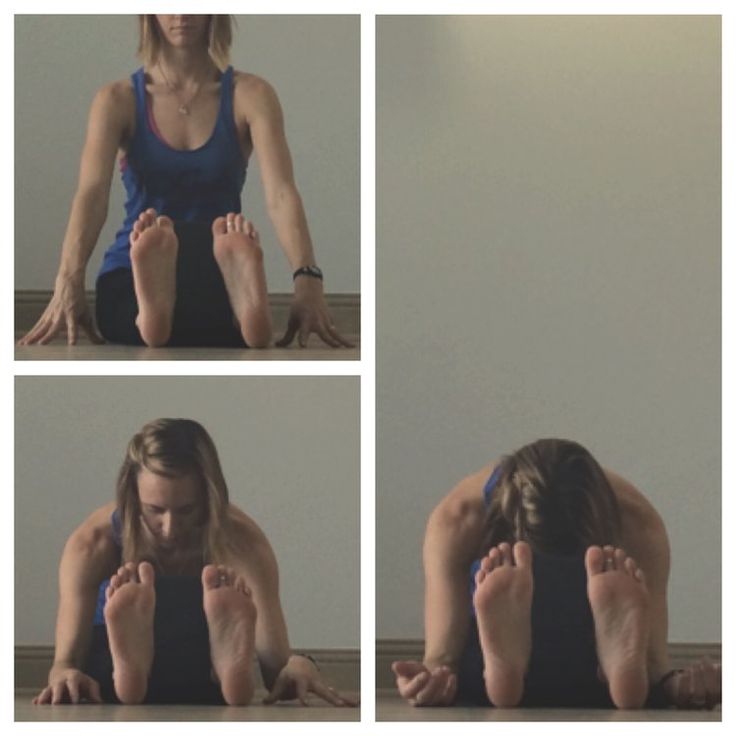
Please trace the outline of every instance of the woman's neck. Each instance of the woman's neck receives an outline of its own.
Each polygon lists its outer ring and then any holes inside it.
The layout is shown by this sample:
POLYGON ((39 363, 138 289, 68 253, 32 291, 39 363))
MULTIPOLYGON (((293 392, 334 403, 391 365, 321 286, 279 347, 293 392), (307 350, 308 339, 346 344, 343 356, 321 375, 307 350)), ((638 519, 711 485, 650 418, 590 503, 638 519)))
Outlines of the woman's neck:
POLYGON ((200 83, 213 79, 218 75, 219 71, 205 48, 195 49, 177 49, 169 47, 164 47, 161 52, 151 72, 160 74, 162 69, 165 80, 178 87, 186 86, 190 83, 200 83))

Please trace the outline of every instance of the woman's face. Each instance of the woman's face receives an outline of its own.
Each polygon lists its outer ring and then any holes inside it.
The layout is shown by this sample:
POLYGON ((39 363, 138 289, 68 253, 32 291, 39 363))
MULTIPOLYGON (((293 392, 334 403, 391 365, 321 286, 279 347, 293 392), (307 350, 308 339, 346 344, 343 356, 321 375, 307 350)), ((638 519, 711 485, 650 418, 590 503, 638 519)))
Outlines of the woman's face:
POLYGON ((144 468, 139 472, 137 480, 142 520, 157 546, 165 552, 183 550, 200 543, 200 535, 205 514, 203 494, 198 479, 192 475, 184 475, 172 478, 156 474, 144 468))
POLYGON ((175 48, 182 48, 195 47, 208 44, 208 35, 210 15, 155 15, 163 39, 175 48))

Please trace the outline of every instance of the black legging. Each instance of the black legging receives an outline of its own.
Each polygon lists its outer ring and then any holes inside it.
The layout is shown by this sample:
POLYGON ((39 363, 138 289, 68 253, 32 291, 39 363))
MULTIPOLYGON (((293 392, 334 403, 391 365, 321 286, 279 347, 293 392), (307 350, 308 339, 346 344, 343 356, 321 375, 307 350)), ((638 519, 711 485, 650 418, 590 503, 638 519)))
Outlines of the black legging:
MULTIPOLYGON (((175 230, 179 243, 176 271, 176 298, 172 331, 168 346, 246 347, 233 314, 222 276, 213 254, 211 224, 196 222, 175 222, 175 230)), ((138 311, 131 269, 122 267, 99 276, 96 286, 96 314, 98 329, 108 342, 132 345, 144 345, 135 321, 138 311)))
MULTIPOLYGON (((212 679, 208 629, 202 603, 203 589, 199 577, 163 577, 155 579, 156 601, 154 620, 154 658, 145 703, 175 703, 224 704, 220 688, 212 679)), ((120 703, 115 694, 112 676, 112 662, 105 625, 95 625, 92 645, 84 672, 99 683, 103 700, 112 703, 120 703)))
MULTIPOLYGON (((593 617, 587 595, 587 577, 583 556, 560 556, 535 553, 533 557, 534 586, 531 612, 532 650, 521 703, 521 707, 565 707, 614 708, 607 685, 599 680, 593 617)), ((458 669, 458 703, 470 705, 490 705, 485 690, 483 675, 483 661, 476 620, 473 616, 467 641, 458 669)), ((646 706, 650 708, 666 706, 661 688, 652 687, 646 706)))

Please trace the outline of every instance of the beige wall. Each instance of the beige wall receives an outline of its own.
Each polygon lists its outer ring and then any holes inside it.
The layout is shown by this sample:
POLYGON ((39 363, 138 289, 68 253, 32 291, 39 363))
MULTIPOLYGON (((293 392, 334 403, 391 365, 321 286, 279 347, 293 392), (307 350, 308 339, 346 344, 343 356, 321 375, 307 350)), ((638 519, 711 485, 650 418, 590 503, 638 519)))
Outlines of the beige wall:
POLYGON ((360 391, 357 377, 134 377, 21 377, 16 379, 15 472, 15 644, 52 644, 57 600, 57 567, 64 540, 89 512, 114 499, 114 483, 129 439, 147 420, 164 416, 193 418, 202 423, 214 439, 233 502, 254 518, 269 538, 279 563, 282 600, 293 647, 359 648, 359 561, 360 391))
MULTIPOLYGON (((283 106, 297 183, 303 199, 317 257, 325 272, 327 291, 359 293, 359 222, 360 24, 358 16, 238 16, 231 61, 235 68, 261 75, 274 85, 283 106)), ((89 107, 95 91, 110 81, 126 77, 141 65, 134 55, 137 44, 136 16, 89 16, 15 16, 15 222, 15 282, 18 289, 52 289, 71 201, 75 190, 89 107)), ((251 160, 242 200, 245 214, 254 220, 262 235, 269 288, 273 291, 291 291, 291 272, 267 215, 255 155, 251 160)), ((89 266, 86 285, 92 289, 103 253, 123 221, 123 188, 116 166, 108 218, 89 266)))
POLYGON ((669 527, 672 549, 671 640, 720 642, 720 401, 720 21, 718 17, 440 17, 377 18, 377 636, 416 637, 422 633, 421 539, 428 512, 458 479, 503 453, 544 435, 579 439, 607 466, 629 478, 650 497, 669 527))

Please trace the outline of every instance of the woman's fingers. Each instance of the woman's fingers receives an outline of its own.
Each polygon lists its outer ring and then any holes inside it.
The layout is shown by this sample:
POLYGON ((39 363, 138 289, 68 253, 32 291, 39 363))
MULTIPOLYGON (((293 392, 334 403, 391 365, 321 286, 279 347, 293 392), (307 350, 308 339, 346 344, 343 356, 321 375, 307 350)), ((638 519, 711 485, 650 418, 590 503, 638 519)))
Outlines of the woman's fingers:
POLYGON ((430 679, 430 673, 426 670, 416 675, 412 678, 408 679, 400 679, 397 684, 398 684, 400 695, 407 700, 413 700, 416 696, 426 685, 430 679))
POLYGON ((67 688, 71 702, 72 703, 77 705, 80 701, 80 695, 79 682, 75 678, 71 677, 67 681, 67 688))
POLYGON ((66 694, 66 685, 63 681, 62 683, 58 683, 53 686, 53 693, 51 703, 54 704, 60 704, 64 702, 64 698, 66 694))
POLYGON ((321 681, 314 681, 311 688, 313 692, 327 702, 335 706, 341 707, 344 706, 352 706, 356 705, 356 702, 339 694, 333 687, 328 686, 321 681))
POLYGON ((307 698, 309 690, 309 684, 307 680, 303 678, 298 678, 295 683, 296 689, 296 694, 299 701, 304 707, 308 706, 307 698))
POLYGON ((279 675, 276 680, 271 690, 264 698, 262 702, 265 704, 271 704, 276 702, 284 695, 288 682, 282 675, 279 675))
POLYGON ((341 347, 342 343, 336 338, 331 334, 327 326, 322 324, 318 324, 314 330, 323 341, 328 345, 332 347, 341 347))
POLYGON ((438 705, 451 705, 455 699, 455 692, 457 689, 457 675, 452 671, 447 678, 447 682, 439 700, 438 705))
POLYGON ((86 698, 92 702, 100 704, 103 703, 99 683, 92 678, 87 676, 84 679, 81 684, 81 689, 86 690, 86 698))
POLYGON ((46 704, 50 701, 51 692, 51 688, 47 686, 32 700, 33 705, 46 704))
POLYGON ((425 687, 416 695, 415 701, 415 705, 426 706, 436 705, 445 689, 447 683, 448 671, 444 668, 439 668, 430 674, 430 678, 425 687))

